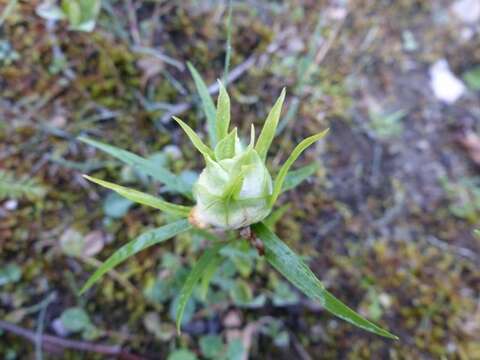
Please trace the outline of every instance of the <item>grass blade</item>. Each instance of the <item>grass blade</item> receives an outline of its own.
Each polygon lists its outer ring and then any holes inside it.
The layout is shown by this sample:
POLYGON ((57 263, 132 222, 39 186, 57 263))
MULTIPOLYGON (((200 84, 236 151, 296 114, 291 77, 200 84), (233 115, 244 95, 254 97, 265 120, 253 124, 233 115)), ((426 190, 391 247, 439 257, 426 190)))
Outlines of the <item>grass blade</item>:
POLYGON ((288 280, 306 295, 312 299, 317 301, 330 312, 342 319, 365 330, 390 339, 398 339, 398 337, 367 320, 344 304, 325 289, 321 282, 299 256, 294 253, 290 248, 262 223, 259 223, 252 226, 254 232, 262 241, 265 247, 265 256, 268 262, 288 280))
POLYGON ((86 179, 99 185, 114 191, 125 198, 140 204, 152 207, 173 215, 176 215, 184 217, 188 217, 191 210, 191 207, 184 206, 170 203, 152 195, 138 191, 137 190, 122 186, 106 181, 91 177, 87 175, 83 175, 86 179))
POLYGON ((282 185, 281 191, 282 193, 286 191, 290 190, 294 188, 304 181, 318 170, 320 166, 318 162, 312 162, 311 164, 307 165, 296 170, 290 171, 288 172, 282 185))
POLYGON ((230 99, 228 94, 222 83, 218 80, 219 88, 219 94, 217 102, 216 123, 216 130, 217 142, 219 142, 227 136, 230 123, 230 99))
POLYGON ((80 291, 80 295, 87 290, 101 278, 106 273, 111 269, 135 254, 151 246, 169 239, 192 228, 188 220, 183 219, 149 231, 144 233, 135 239, 122 246, 101 265, 87 281, 80 291))
POLYGON ((180 329, 185 308, 197 282, 201 279, 207 268, 208 268, 212 261, 214 261, 219 251, 226 243, 222 243, 213 246, 213 247, 205 251, 196 263, 187 278, 181 290, 177 309, 176 314, 177 331, 180 335, 181 329, 180 329))
POLYGON ((261 132, 256 145, 255 149, 260 156, 260 157, 264 162, 273 139, 275 135, 283 104, 285 98, 286 92, 284 87, 279 97, 271 110, 268 115, 261 132))
POLYGON ((166 169, 153 162, 128 151, 116 147, 85 137, 78 137, 79 140, 107 153, 112 156, 133 167, 137 170, 146 174, 165 185, 169 190, 180 193, 192 199, 192 190, 190 185, 185 182, 182 178, 172 173, 166 169))
POLYGON ((214 154, 212 150, 206 145, 203 142, 197 134, 184 122, 180 119, 174 116, 173 118, 182 128, 189 138, 192 143, 199 152, 205 157, 207 157, 214 158, 214 154))
POLYGON ((296 146, 293 151, 288 158, 281 168, 275 180, 274 185, 273 193, 271 199, 271 205, 273 205, 276 201, 281 192, 286 176, 291 166, 306 148, 307 148, 315 142, 322 138, 328 133, 329 129, 327 129, 317 134, 312 136, 305 139, 296 146))
POLYGON ((209 135, 210 144, 213 149, 217 142, 215 122, 216 111, 213 99, 210 95, 207 86, 199 73, 192 64, 188 61, 187 65, 192 76, 198 93, 200 97, 207 120, 207 127, 209 135))

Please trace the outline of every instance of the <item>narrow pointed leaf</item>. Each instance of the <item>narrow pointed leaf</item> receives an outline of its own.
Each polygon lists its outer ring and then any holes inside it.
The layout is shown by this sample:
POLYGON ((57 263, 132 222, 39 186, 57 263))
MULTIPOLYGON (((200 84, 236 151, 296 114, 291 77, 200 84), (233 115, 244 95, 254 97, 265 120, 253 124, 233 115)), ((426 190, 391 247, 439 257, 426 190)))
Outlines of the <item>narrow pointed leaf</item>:
MULTIPOLYGON (((246 171, 250 168, 252 167, 250 166, 242 166, 242 168, 236 175, 236 176, 231 179, 229 183, 225 186, 225 190, 222 195, 223 200, 224 199, 236 199, 241 190, 245 176, 246 171)), ((227 207, 226 211, 230 210, 227 207)))
POLYGON ((193 291, 195 286, 202 277, 212 261, 214 261, 219 251, 225 244, 224 243, 215 245, 211 248, 205 251, 196 263, 187 278, 181 290, 177 309, 176 314, 177 332, 180 333, 181 331, 180 329, 182 321, 184 311, 190 297, 193 291))
POLYGON ((177 216, 187 217, 191 211, 191 207, 184 206, 170 203, 152 195, 138 191, 137 190, 122 186, 106 181, 91 177, 87 175, 82 175, 88 180, 104 187, 114 191, 125 198, 140 204, 149 206, 160 210, 173 215, 179 215, 177 216))
POLYGON ((260 157, 264 162, 273 139, 275 135, 283 104, 285 97, 286 91, 284 87, 279 97, 271 110, 268 115, 261 132, 256 145, 255 149, 260 156, 260 157))
POLYGON ((189 138, 192 143, 195 147, 204 157, 208 157, 213 158, 214 154, 212 150, 206 145, 203 142, 197 134, 184 122, 180 119, 176 117, 172 117, 182 128, 189 138))
POLYGON ((235 154, 235 149, 237 138, 237 130, 235 127, 228 135, 218 142, 215 148, 215 157, 217 161, 224 159, 232 158, 235 154))
POLYGON ((128 151, 85 137, 78 137, 79 140, 107 153, 112 156, 133 167, 137 170, 146 174, 165 185, 169 190, 180 193, 192 199, 192 187, 180 177, 174 174, 152 161, 146 159, 128 151))
POLYGON ((282 185, 281 191, 282 193, 286 191, 290 190, 294 188, 304 181, 318 170, 320 166, 318 162, 314 162, 301 168, 288 172, 282 185))
POLYGON ((207 296, 208 291, 211 280, 215 274, 215 273, 224 260, 220 255, 216 255, 215 257, 209 264, 205 270, 200 283, 200 296, 202 300, 205 300, 207 296))
POLYGON ((282 241, 263 223, 259 223, 252 226, 253 231, 262 241, 265 247, 265 257, 270 264, 288 280, 306 295, 312 299, 317 301, 326 309, 333 314, 346 321, 365 330, 369 331, 378 335, 392 339, 398 339, 398 337, 367 320, 329 293, 321 282, 299 256, 297 255, 282 241))
POLYGON ((188 61, 187 65, 192 76, 194 80, 195 85, 200 97, 207 120, 207 125, 209 136, 210 144, 212 148, 216 145, 217 141, 216 130, 216 123, 215 119, 216 115, 216 111, 213 99, 210 95, 207 86, 199 73, 192 64, 188 61))
POLYGON ((267 227, 273 231, 275 230, 275 227, 279 220, 281 220, 290 207, 290 206, 289 202, 277 208, 271 212, 269 216, 262 221, 267 227))
POLYGON ((216 130, 217 142, 219 142, 227 136, 229 126, 230 122, 230 99, 228 94, 222 83, 218 80, 219 86, 219 94, 217 102, 216 123, 216 130))
POLYGON ((307 148, 315 142, 322 138, 327 134, 329 129, 327 129, 317 134, 312 136, 305 139, 296 146, 293 151, 288 158, 281 168, 276 178, 274 183, 274 187, 271 199, 271 205, 273 205, 276 201, 281 192, 286 176, 291 166, 306 148, 307 148))
POLYGON ((183 219, 164 226, 148 231, 124 245, 120 248, 103 263, 87 281, 79 293, 81 294, 87 290, 100 279, 103 275, 116 266, 135 254, 151 246, 169 239, 192 228, 188 220, 183 219))

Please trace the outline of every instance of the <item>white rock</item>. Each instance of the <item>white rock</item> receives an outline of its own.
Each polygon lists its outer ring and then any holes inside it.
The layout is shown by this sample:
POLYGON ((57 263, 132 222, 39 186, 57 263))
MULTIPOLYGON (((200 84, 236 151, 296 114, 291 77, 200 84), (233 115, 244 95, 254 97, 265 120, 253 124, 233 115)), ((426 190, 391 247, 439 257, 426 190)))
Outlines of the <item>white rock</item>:
POLYGON ((430 85, 435 95, 438 99, 447 103, 452 104, 460 98, 465 92, 466 88, 462 81, 457 78, 451 71, 447 62, 444 58, 434 63, 430 68, 430 85))
POLYGON ((468 24, 472 24, 476 22, 480 19, 480 0, 458 0, 452 4, 451 9, 453 13, 457 18, 463 22, 468 24))
POLYGON ((4 205, 4 208, 9 211, 13 211, 17 209, 18 205, 18 201, 14 199, 13 199, 6 201, 4 205))

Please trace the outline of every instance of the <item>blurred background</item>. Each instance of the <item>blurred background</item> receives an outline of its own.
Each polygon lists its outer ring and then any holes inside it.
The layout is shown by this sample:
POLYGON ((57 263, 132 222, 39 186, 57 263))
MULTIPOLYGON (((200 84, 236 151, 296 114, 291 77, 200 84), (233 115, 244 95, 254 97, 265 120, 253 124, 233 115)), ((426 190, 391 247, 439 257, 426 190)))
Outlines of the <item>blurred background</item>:
POLYGON ((258 359, 480 359, 480 240, 472 231, 480 222, 480 0, 232 1, 231 37, 232 53, 228 87, 232 101, 232 121, 245 137, 252 122, 259 128, 284 85, 288 90, 281 122, 282 131, 273 146, 269 166, 275 174, 295 145, 303 138, 330 126, 330 135, 300 157, 298 166, 318 161, 316 173, 301 186, 281 197, 279 214, 284 216, 274 225, 279 236, 306 259, 331 292, 365 316, 398 334, 400 341, 384 340, 339 320, 299 293, 252 251, 240 258, 232 253, 217 274, 206 301, 196 296, 186 309, 183 335, 175 336, 174 312, 180 285, 197 257, 204 239, 186 234, 131 258, 81 297, 77 290, 105 258, 121 245, 146 230, 164 224, 167 217, 152 209, 136 205, 81 178, 84 173, 155 194, 164 192, 161 185, 76 139, 84 134, 150 158, 191 180, 203 165, 200 157, 170 117, 175 114, 205 134, 205 119, 186 62, 191 61, 210 85, 223 75, 228 29, 228 1, 103 0, 93 32, 75 31, 66 20, 55 20, 40 1, 0 0, 0 358, 7 359, 258 359))

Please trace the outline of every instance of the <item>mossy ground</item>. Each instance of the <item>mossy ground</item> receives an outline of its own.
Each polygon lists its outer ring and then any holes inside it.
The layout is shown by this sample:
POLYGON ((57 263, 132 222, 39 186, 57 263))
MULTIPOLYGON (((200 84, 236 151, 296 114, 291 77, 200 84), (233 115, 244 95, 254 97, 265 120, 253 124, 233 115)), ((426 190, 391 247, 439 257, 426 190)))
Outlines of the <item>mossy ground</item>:
MULTIPOLYGON (((194 85, 183 63, 190 60, 210 83, 222 75, 225 52, 225 6, 207 2, 110 1, 106 1, 94 33, 69 32, 64 23, 49 24, 35 14, 36 1, 21 1, 0 29, 0 41, 7 41, 19 57, 11 63, 0 59, 0 170, 35 178, 46 190, 46 195, 38 200, 19 199, 17 204, 0 202, 0 268, 12 263, 21 267, 21 278, 0 288, 0 317, 35 332, 39 313, 26 310, 53 292, 57 296, 44 313, 45 334, 55 334, 51 324, 67 307, 82 306, 103 335, 94 341, 119 345, 146 358, 164 358, 175 348, 186 347, 200 355, 199 338, 209 332, 230 338, 242 333, 252 359, 386 359, 480 359, 480 240, 472 235, 475 214, 463 220, 451 212, 452 196, 445 190, 444 181, 452 183, 477 176, 479 170, 455 140, 464 129, 480 132, 480 94, 472 92, 450 107, 440 103, 429 89, 428 64, 445 57, 457 74, 480 62, 480 44, 478 32, 467 42, 460 37, 462 26, 450 15, 448 1, 352 1, 348 7, 334 7, 325 1, 234 3, 232 69, 255 55, 255 63, 228 87, 232 98, 232 121, 247 133, 251 121, 259 126, 283 86, 288 86, 287 111, 298 99, 300 106, 273 146, 271 168, 276 170, 299 140, 328 126, 332 129, 327 139, 303 156, 301 162, 319 161, 323 164, 317 175, 280 200, 289 207, 276 227, 280 237, 309 259, 314 270, 336 296, 401 337, 398 342, 387 341, 353 328, 303 299, 287 306, 264 305, 240 310, 227 297, 213 306, 198 306, 182 337, 172 336, 169 298, 145 296, 145 290, 158 279, 170 278, 169 269, 160 265, 175 260, 176 267, 189 266, 198 254, 199 240, 186 236, 135 256, 117 270, 134 289, 106 276, 101 285, 80 298, 75 293, 94 268, 63 253, 58 241, 69 228, 85 235, 100 229, 105 247, 96 258, 105 259, 113 250, 147 228, 165 223, 166 217, 145 207, 133 207, 118 220, 104 215, 105 192, 81 178, 83 172, 155 192, 160 187, 134 175, 130 169, 76 141, 77 136, 86 134, 145 156, 161 151, 168 143, 177 146, 185 155, 169 163, 176 172, 201 168, 200 159, 173 121, 164 121, 165 106, 195 103, 180 116, 198 129, 206 123, 194 97, 194 85), (403 109, 402 126, 380 132, 371 123, 371 113, 389 113, 403 109), (279 319, 279 332, 262 331, 261 323, 279 319), (175 61, 170 64, 139 48, 157 51, 175 61), (406 48, 407 31, 415 39, 416 48, 406 48), (306 68, 309 46, 314 46, 312 65, 306 68), (129 16, 128 2, 136 7, 136 17, 129 16), (237 321, 233 329, 225 326, 232 317, 237 321), (277 341, 281 333, 287 340, 277 341)), ((261 262, 241 275, 255 296, 271 290, 279 276, 261 262)), ((0 335, 0 355, 5 358, 28 358, 35 352, 32 344, 6 332, 0 335)), ((57 353, 45 353, 46 358, 103 358, 98 354, 57 353)))

